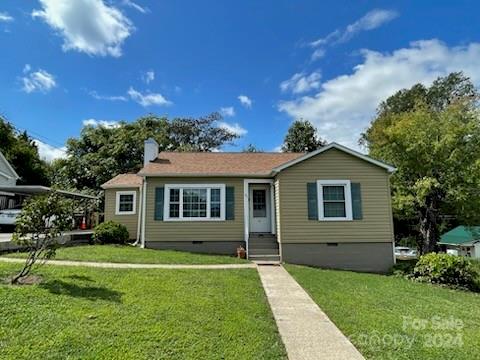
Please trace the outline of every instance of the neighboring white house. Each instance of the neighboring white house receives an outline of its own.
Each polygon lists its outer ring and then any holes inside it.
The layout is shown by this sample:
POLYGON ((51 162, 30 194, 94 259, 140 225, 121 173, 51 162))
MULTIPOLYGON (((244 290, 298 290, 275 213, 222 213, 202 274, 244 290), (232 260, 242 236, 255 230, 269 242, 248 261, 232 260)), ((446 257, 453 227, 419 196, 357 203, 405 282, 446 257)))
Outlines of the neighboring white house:
MULTIPOLYGON (((6 159, 2 152, 0 150, 0 186, 4 186, 6 187, 11 186, 15 186, 17 181, 19 177, 17 173, 6 159)), ((0 190, 0 209, 11 208, 16 204, 14 196, 16 195, 12 193, 0 190)))
POLYGON ((4 155, 0 151, 0 186, 14 186, 19 178, 18 174, 16 172, 6 159, 4 155))
POLYGON ((446 246, 447 253, 474 258, 480 259, 480 227, 477 226, 473 227, 459 226, 442 235, 439 244, 446 246))

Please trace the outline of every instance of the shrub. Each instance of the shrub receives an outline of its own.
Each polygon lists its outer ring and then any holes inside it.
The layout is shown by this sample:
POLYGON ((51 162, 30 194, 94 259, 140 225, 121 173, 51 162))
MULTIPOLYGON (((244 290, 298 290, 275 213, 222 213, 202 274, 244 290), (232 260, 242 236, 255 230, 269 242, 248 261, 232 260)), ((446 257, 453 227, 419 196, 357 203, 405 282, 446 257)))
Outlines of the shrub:
POLYGON ((414 268, 417 262, 417 260, 416 259, 406 260, 399 260, 397 259, 396 263, 392 268, 390 271, 390 275, 401 276, 411 276, 413 273, 414 268))
POLYGON ((129 234, 127 228, 122 224, 117 223, 113 221, 107 221, 96 226, 94 230, 93 239, 95 243, 100 244, 125 244, 129 238, 129 234))
POLYGON ((457 288, 461 288, 473 290, 478 290, 477 281, 478 274, 471 261, 464 257, 445 254, 430 253, 422 256, 415 266, 412 276, 415 280, 446 285, 457 288))

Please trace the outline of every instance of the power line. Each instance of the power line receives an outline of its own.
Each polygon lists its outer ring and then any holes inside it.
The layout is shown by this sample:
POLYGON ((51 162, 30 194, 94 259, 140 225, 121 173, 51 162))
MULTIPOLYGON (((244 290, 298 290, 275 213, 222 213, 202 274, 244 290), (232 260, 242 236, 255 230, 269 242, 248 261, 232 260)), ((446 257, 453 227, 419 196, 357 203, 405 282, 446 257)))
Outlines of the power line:
POLYGON ((64 147, 65 145, 60 143, 59 141, 53 140, 46 137, 40 134, 25 128, 21 128, 12 122, 8 120, 6 121, 11 124, 14 128, 16 130, 20 132, 24 131, 28 133, 33 135, 39 139, 37 140, 42 140, 46 142, 46 144, 50 146, 55 149, 62 151, 65 151, 64 147), (60 147, 52 145, 52 141, 55 144, 59 145, 60 147))

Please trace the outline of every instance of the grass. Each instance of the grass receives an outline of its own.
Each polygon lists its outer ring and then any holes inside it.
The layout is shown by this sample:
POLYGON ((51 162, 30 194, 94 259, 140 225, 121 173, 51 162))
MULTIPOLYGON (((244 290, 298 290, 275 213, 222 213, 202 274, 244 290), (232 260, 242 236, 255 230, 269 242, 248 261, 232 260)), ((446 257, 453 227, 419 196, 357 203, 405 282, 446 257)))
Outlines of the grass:
MULTIPOLYGON (((286 359, 286 354, 256 271, 252 269, 230 270, 142 270, 77 268, 44 266, 37 271, 45 280, 39 285, 22 286, 0 285, 0 359, 7 359, 235 359, 286 359)), ((0 264, 0 277, 4 278, 18 269, 18 265, 0 264)))
MULTIPOLYGON (((88 261, 101 262, 126 263, 143 263, 160 264, 227 264, 244 263, 247 261, 230 256, 197 254, 192 253, 168 250, 141 249, 137 247, 116 245, 83 245, 85 246, 63 247, 58 249, 56 253, 55 260, 62 260, 88 261)), ((4 256, 24 258, 27 255, 24 253, 9 253, 4 256)))
POLYGON ((343 271, 324 270, 292 265, 286 265, 287 270, 307 291, 332 320, 351 340, 367 359, 477 359, 480 352, 480 294, 449 289, 427 284, 417 283, 398 277, 356 273, 343 271), (453 321, 461 322, 461 329, 438 329, 434 325, 453 326, 453 321), (420 321, 412 324, 412 318, 420 321), (424 330, 415 326, 425 326, 424 330))

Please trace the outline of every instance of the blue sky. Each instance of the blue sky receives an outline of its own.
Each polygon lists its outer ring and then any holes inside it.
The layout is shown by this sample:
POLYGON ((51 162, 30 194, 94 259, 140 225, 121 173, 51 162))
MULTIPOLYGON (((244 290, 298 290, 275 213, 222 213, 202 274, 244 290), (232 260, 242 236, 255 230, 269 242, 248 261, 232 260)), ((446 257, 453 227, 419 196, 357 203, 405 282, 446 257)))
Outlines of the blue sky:
POLYGON ((26 129, 37 139, 42 155, 48 159, 61 156, 66 138, 78 136, 84 123, 111 125, 120 120, 130 121, 148 113, 170 116, 198 116, 222 110, 225 121, 219 125, 229 127, 243 136, 234 146, 227 146, 222 150, 239 151, 250 142, 267 151, 277 150, 292 120, 301 117, 315 123, 321 137, 355 148, 360 133, 369 123, 379 102, 399 89, 419 82, 430 83, 438 76, 462 69, 478 85, 480 81, 480 5, 473 1, 409 1, 395 2, 373 1, 258 1, 74 0, 3 0, 0 4, 0 40, 3 50, 0 59, 0 112, 20 129, 26 129))

